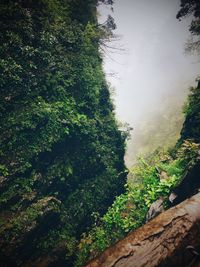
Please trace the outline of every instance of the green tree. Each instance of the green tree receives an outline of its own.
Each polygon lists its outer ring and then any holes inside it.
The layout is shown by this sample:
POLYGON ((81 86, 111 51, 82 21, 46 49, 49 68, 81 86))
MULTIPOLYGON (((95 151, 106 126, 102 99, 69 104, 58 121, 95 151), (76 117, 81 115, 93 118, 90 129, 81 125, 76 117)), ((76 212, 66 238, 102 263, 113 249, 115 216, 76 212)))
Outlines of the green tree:
POLYGON ((199 0, 181 0, 181 3, 180 7, 181 7, 177 15, 177 18, 180 20, 185 17, 188 16, 192 15, 193 17, 191 24, 189 29, 192 35, 191 41, 188 42, 187 46, 187 50, 192 51, 198 51, 196 52, 200 53, 200 10, 200 4, 199 0))

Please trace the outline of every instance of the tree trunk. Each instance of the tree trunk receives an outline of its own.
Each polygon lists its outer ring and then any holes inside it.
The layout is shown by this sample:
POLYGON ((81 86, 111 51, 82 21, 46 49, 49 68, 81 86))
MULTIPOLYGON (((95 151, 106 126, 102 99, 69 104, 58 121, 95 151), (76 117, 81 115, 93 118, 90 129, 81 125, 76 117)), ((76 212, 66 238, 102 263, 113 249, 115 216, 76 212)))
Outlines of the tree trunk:
POLYGON ((88 263, 87 267, 152 267, 156 266, 163 267, 183 267, 200 266, 198 251, 198 248, 200 244, 200 192, 194 196, 178 205, 164 212, 146 224, 130 234, 122 240, 107 249, 98 257, 88 263))

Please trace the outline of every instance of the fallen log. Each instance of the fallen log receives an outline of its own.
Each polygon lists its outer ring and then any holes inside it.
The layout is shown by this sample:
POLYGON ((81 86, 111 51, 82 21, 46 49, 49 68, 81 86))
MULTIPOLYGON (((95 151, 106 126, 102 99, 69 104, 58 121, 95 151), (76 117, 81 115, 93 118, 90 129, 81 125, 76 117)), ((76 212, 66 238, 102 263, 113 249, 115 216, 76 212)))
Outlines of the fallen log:
POLYGON ((157 267, 155 266, 164 267, 179 267, 200 266, 200 258, 198 250, 198 246, 200 245, 200 193, 199 193, 188 199, 176 206, 164 212, 143 226, 129 234, 127 237, 107 249, 99 256, 87 264, 86 267, 157 267))

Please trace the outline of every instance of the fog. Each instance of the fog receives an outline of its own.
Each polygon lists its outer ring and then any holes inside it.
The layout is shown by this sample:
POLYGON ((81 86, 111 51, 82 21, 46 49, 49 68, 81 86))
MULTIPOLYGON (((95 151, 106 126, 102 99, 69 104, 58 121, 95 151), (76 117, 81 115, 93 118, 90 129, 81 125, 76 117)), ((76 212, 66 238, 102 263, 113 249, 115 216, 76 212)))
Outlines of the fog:
POLYGON ((133 128, 132 137, 128 144, 126 156, 126 162, 129 167, 134 163, 137 155, 150 152, 159 146, 168 146, 173 145, 177 139, 183 122, 182 107, 190 86, 195 84, 195 78, 199 75, 200 65, 197 58, 193 55, 187 55, 184 51, 184 46, 189 36, 188 26, 190 22, 190 18, 180 21, 176 20, 176 15, 179 9, 179 0, 115 0, 113 13, 108 6, 103 5, 99 7, 100 19, 102 22, 109 13, 114 17, 117 27, 114 33, 121 37, 108 44, 115 49, 108 49, 104 54, 104 66, 107 78, 115 92, 113 97, 116 108, 116 114, 118 119, 123 122, 127 122, 133 128))

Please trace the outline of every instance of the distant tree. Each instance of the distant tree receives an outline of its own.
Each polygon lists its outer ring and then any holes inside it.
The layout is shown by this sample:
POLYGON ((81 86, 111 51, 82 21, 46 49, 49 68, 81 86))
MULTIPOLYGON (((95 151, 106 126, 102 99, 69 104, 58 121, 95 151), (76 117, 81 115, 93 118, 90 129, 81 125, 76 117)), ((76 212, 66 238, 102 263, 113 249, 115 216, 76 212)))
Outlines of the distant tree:
POLYGON ((186 50, 191 52, 195 51, 198 53, 200 53, 200 1, 198 0, 181 0, 181 4, 180 7, 181 7, 176 17, 180 20, 190 15, 194 16, 193 17, 193 19, 190 25, 190 27, 189 29, 191 33, 192 34, 191 39, 187 44, 186 50))
POLYGON ((115 0, 99 0, 99 2, 107 5, 113 5, 114 1, 115 0))
POLYGON ((181 9, 179 11, 177 15, 177 18, 180 19, 183 17, 186 17, 188 15, 193 14, 195 18, 200 18, 200 1, 198 0, 181 0, 181 6, 180 4, 181 9))

